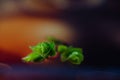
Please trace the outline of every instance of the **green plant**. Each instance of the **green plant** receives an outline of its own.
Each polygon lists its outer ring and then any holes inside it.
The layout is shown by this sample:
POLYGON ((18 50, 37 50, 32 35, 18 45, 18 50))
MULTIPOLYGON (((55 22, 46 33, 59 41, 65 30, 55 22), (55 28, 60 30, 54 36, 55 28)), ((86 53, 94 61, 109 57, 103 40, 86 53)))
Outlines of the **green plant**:
POLYGON ((66 45, 61 42, 61 41, 51 37, 49 37, 47 42, 44 42, 40 43, 35 46, 30 46, 30 48, 32 51, 32 53, 21 59, 26 62, 41 62, 48 58, 49 57, 55 56, 58 51, 60 54, 60 58, 62 62, 66 62, 67 61, 73 64, 79 65, 84 59, 83 51, 82 48, 76 48, 69 46, 66 45), (57 46, 57 50, 56 48, 57 46))

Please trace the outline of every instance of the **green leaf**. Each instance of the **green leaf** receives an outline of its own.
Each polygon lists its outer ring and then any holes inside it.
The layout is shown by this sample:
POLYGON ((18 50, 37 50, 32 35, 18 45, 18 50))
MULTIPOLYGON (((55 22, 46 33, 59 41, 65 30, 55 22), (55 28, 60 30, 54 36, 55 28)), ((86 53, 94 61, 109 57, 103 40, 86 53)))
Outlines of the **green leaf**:
POLYGON ((84 59, 83 52, 82 54, 82 49, 81 48, 77 48, 69 47, 65 50, 67 51, 64 51, 61 55, 61 61, 63 62, 68 61, 72 63, 73 64, 81 64, 81 63, 84 59))
POLYGON ((37 53, 32 53, 26 56, 27 57, 22 58, 23 61, 28 62, 40 62, 44 60, 45 58, 41 56, 37 53))
POLYGON ((51 56, 55 56, 56 51, 55 48, 55 43, 53 42, 49 42, 50 50, 48 55, 51 56))
POLYGON ((37 52, 38 53, 42 56, 45 57, 46 56, 47 58, 47 56, 55 54, 55 44, 52 42, 43 42, 41 43, 40 43, 35 46, 31 48, 33 52, 37 52))
POLYGON ((35 46, 30 47, 30 50, 31 48, 33 52, 22 59, 25 61, 28 62, 35 62, 42 61, 47 58, 49 57, 47 56, 54 56, 56 52, 55 50, 55 46, 54 42, 43 42, 41 43, 40 43, 35 46))
POLYGON ((84 58, 82 53, 76 52, 72 52, 71 56, 70 54, 68 58, 69 62, 71 62, 73 64, 81 64, 82 60, 83 62, 83 58, 84 58))
POLYGON ((58 52, 61 53, 65 52, 67 50, 67 46, 63 45, 59 45, 58 48, 58 52))
POLYGON ((31 48, 33 52, 43 53, 47 53, 49 51, 50 47, 49 43, 47 42, 43 42, 41 43, 40 43, 35 46, 30 47, 30 50, 31 48))

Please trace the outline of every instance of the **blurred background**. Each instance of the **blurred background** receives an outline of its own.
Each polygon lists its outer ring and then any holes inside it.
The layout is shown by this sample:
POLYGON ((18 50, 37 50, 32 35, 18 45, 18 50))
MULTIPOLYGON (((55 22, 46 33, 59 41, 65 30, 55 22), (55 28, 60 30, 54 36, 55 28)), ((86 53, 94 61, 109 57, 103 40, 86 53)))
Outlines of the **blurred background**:
POLYGON ((120 43, 120 6, 118 0, 0 0, 0 80, 34 80, 32 79, 39 80, 46 80, 50 79, 57 80, 55 79, 80 80, 89 80, 87 79, 95 80, 120 80, 120 43), (67 63, 65 64, 55 60, 40 64, 26 64, 21 61, 21 58, 25 56, 31 52, 29 46, 37 44, 39 42, 45 41, 47 36, 53 36, 65 42, 74 46, 83 48, 85 59, 83 63, 79 66, 75 66, 67 63))

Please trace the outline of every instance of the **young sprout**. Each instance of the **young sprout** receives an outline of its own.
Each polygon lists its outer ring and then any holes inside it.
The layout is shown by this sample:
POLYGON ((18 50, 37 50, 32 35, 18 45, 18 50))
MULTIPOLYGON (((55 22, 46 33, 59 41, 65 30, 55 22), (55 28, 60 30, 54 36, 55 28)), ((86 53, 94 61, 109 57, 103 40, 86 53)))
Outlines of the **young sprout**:
POLYGON ((28 62, 40 62, 44 60, 50 56, 54 56, 55 54, 55 46, 54 42, 43 42, 41 43, 40 43, 35 46, 30 47, 31 50, 32 48, 32 53, 23 58, 23 61, 28 62))
POLYGON ((58 51, 60 54, 60 58, 62 62, 66 62, 67 61, 73 64, 79 65, 84 60, 84 56, 83 53, 82 48, 76 48, 69 46, 61 41, 56 39, 52 37, 49 37, 48 40, 48 42, 44 42, 40 43, 35 46, 30 46, 30 48, 32 51, 32 53, 21 59, 26 62, 41 62, 45 60, 46 58, 47 60, 49 56, 55 56, 58 51))

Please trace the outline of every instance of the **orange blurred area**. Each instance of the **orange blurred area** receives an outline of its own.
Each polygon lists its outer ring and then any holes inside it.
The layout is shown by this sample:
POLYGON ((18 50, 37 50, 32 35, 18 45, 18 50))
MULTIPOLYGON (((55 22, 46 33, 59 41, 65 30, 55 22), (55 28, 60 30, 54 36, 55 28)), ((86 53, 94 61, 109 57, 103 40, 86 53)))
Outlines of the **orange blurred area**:
POLYGON ((60 1, 61 0, 57 1, 51 0, 53 1, 47 0, 48 1, 34 0, 1 0, 0 3, 0 62, 7 63, 15 63, 22 62, 21 59, 22 57, 27 55, 27 54, 31 53, 31 49, 30 51, 29 46, 31 46, 35 45, 40 42, 45 41, 48 36, 52 36, 62 40, 65 41, 70 42, 75 38, 71 37, 74 35, 74 32, 67 23, 56 18, 54 18, 54 15, 58 15, 65 6, 63 6, 65 1, 64 0, 60 1), (30 14, 32 15, 29 15, 30 14))
MULTIPOLYGON (((71 37, 74 35, 74 31, 67 25, 67 23, 61 21, 56 19, 48 18, 41 18, 26 16, 18 16, 14 17, 10 17, 2 18, 0 20, 0 50, 7 52, 11 52, 7 54, 10 54, 16 56, 22 57, 30 53, 32 51, 28 48, 30 47, 28 46, 35 45, 40 42, 43 41, 45 41, 48 36, 53 36, 60 39, 64 41, 71 42, 73 38, 71 37)), ((4 56, 0 56, 1 57, 5 57, 4 56)), ((0 59, 1 61, 1 58, 0 59)))

